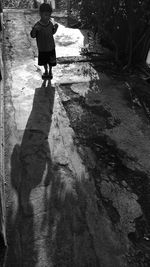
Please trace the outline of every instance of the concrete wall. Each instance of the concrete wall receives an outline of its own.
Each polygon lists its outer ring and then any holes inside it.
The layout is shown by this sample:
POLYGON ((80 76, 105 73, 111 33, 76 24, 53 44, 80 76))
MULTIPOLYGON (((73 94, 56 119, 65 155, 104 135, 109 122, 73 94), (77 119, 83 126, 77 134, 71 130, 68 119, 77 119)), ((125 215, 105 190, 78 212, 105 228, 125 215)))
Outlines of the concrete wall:
POLYGON ((38 8, 40 4, 45 3, 43 2, 51 3, 51 4, 53 8, 54 9, 65 10, 67 9, 67 5, 68 1, 66 0, 4 0, 3 4, 5 8, 26 8, 30 9, 34 8, 38 8))
POLYGON ((53 9, 58 9, 63 10, 67 9, 67 5, 68 1, 66 0, 37 0, 38 5, 39 5, 44 2, 49 3, 51 3, 53 9))
POLYGON ((53 9, 57 8, 56 7, 56 3, 55 2, 57 1, 53 0, 37 0, 38 5, 39 5, 45 2, 46 3, 51 3, 53 9))
POLYGON ((4 74, 4 69, 2 57, 3 52, 2 50, 3 34, 4 33, 0 32, 0 70, 1 74, 0 81, 0 266, 3 266, 5 258, 6 248, 7 244, 6 237, 6 222, 5 217, 6 219, 6 214, 5 205, 6 207, 5 198, 5 180, 4 161, 4 112, 4 103, 3 99, 4 97, 3 93, 4 89, 4 78, 3 80, 4 74))

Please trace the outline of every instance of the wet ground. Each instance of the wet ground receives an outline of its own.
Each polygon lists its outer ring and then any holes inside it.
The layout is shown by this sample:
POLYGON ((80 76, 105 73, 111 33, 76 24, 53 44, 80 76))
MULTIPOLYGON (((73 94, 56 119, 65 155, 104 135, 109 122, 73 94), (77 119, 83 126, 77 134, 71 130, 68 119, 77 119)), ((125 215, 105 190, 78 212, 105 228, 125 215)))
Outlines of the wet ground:
POLYGON ((54 78, 51 83, 46 80, 45 84, 41 79, 41 70, 37 64, 37 53, 35 41, 30 38, 30 30, 37 18, 37 14, 28 12, 5 11, 4 15, 6 24, 4 36, 4 65, 5 69, 4 104, 5 163, 7 207, 7 229, 8 249, 6 266, 27 266, 88 267, 101 267, 150 266, 149 246, 150 230, 150 218, 149 213, 150 199, 149 190, 150 160, 150 128, 149 121, 142 106, 133 105, 131 93, 126 83, 112 78, 94 68, 90 62, 78 62, 81 48, 85 46, 87 35, 79 30, 66 28, 65 20, 58 18, 59 29, 55 37, 57 57, 67 57, 74 56, 77 62, 65 63, 64 58, 59 58, 60 62, 54 69, 54 78))

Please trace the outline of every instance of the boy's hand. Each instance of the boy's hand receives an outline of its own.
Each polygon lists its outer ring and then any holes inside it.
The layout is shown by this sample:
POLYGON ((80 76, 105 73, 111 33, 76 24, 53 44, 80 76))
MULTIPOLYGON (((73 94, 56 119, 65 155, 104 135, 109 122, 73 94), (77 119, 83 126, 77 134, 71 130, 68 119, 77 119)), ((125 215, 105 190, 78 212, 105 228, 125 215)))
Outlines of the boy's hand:
POLYGON ((34 33, 38 33, 40 29, 40 26, 39 25, 35 25, 32 29, 32 30, 34 33))
POLYGON ((37 24, 35 24, 31 31, 31 37, 34 38, 35 38, 37 34, 40 29, 39 25, 37 24))
POLYGON ((40 30, 40 26, 37 24, 35 24, 33 28, 35 31, 39 31, 40 30))
POLYGON ((58 28, 58 24, 56 22, 53 26, 53 34, 55 34, 58 28))

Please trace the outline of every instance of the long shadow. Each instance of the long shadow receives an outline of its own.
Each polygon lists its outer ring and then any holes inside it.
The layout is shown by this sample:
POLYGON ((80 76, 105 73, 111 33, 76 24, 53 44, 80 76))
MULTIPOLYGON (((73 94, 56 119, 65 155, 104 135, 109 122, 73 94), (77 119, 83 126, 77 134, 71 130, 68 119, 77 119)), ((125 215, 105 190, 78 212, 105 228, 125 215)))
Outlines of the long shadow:
POLYGON ((9 215, 10 221, 8 222, 9 228, 8 237, 8 250, 6 262, 7 267, 33 266, 31 267, 37 266, 38 258, 38 248, 35 247, 35 240, 39 238, 35 234, 35 221, 34 215, 40 208, 40 201, 33 198, 38 196, 38 193, 31 197, 32 193, 35 191, 45 187, 49 183, 48 178, 45 182, 45 171, 48 165, 48 177, 51 178, 51 163, 50 150, 48 141, 48 137, 50 130, 52 118, 53 108, 55 93, 55 89, 51 86, 50 81, 44 81, 40 88, 36 88, 34 97, 32 110, 27 123, 22 140, 21 145, 17 144, 15 146, 11 158, 11 183, 15 193, 15 200, 17 208, 16 214, 14 214, 13 207, 9 215), (37 211, 34 210, 36 205, 37 211))
MULTIPOLYGON (((58 162, 56 159, 55 166, 53 162, 53 173, 50 180, 50 185, 47 191, 44 199, 46 200, 45 207, 47 204, 47 211, 44 216, 42 225, 42 229, 48 228, 47 237, 45 249, 49 265, 44 266, 65 267, 100 267, 99 261, 94 244, 93 236, 90 232, 87 220, 87 207, 88 203, 87 196, 87 190, 91 190, 89 183, 86 179, 84 173, 80 180, 70 167, 72 159, 70 159, 65 145, 61 139, 62 145, 60 150, 59 130, 61 133, 61 138, 63 135, 63 126, 61 129, 61 124, 62 117, 58 115, 58 125, 55 124, 56 133, 54 142, 56 142, 56 153, 58 157, 58 162), (63 153, 70 163, 65 162, 61 163, 59 159, 64 156, 58 154, 58 151, 62 152, 62 148, 67 151, 63 153), (58 141, 57 138, 57 129, 58 131, 58 141)), ((47 180, 49 180, 48 175, 47 176, 47 180)), ((53 145, 55 148, 55 143, 53 145)))
POLYGON ((58 168, 54 170, 55 174, 52 179, 51 194, 50 199, 48 203, 49 207, 47 216, 49 225, 49 235, 51 242, 50 244, 47 244, 47 255, 50 255, 51 260, 53 264, 52 266, 56 267, 100 267, 99 262, 95 249, 92 235, 89 230, 86 216, 87 206, 87 196, 84 191, 89 184, 84 181, 76 181, 78 177, 75 177, 70 169, 66 166, 58 166, 58 168))

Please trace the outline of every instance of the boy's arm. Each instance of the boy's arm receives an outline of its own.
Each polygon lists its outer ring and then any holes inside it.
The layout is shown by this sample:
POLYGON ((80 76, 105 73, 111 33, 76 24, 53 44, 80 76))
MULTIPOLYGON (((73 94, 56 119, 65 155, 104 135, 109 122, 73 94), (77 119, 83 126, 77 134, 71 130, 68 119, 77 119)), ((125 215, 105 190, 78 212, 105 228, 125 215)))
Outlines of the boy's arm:
POLYGON ((34 38, 35 38, 37 34, 37 30, 36 30, 35 26, 34 26, 31 31, 30 34, 31 37, 34 38))
POLYGON ((58 24, 56 22, 55 24, 54 18, 51 18, 50 21, 52 24, 53 30, 53 34, 55 34, 58 28, 58 24))
POLYGON ((58 28, 58 24, 56 22, 53 26, 53 34, 55 34, 58 28))
POLYGON ((36 38, 39 28, 38 24, 36 23, 33 27, 30 33, 30 35, 32 38, 36 38))

